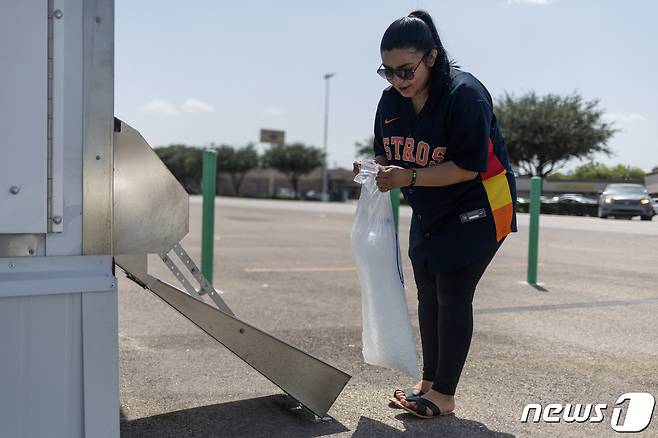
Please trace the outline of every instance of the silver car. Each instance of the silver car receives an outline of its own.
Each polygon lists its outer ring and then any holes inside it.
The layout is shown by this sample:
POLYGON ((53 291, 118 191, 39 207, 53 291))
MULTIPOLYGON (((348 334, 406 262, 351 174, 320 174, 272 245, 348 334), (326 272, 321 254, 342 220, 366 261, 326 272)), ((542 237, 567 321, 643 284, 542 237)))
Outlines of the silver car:
POLYGON ((606 218, 610 216, 619 217, 627 217, 640 216, 642 220, 651 220, 656 213, 654 210, 651 199, 645 187, 639 184, 608 184, 599 199, 599 203, 598 214, 600 218, 606 218))
POLYGON ((652 198, 653 206, 655 214, 658 214, 658 198, 652 198))

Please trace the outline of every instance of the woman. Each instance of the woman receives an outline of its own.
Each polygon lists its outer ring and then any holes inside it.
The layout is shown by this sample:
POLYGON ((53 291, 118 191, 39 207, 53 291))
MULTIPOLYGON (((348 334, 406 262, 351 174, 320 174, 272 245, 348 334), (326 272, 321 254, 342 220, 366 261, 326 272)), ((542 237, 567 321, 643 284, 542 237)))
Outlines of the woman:
MULTIPOLYGON (((410 230, 409 251, 418 292, 418 310, 423 356, 422 379, 412 388, 395 391, 391 400, 400 407, 417 416, 429 418, 452 413, 455 408, 455 391, 469 350, 473 329, 472 301, 477 283, 507 235, 516 231, 515 201, 516 197, 515 181, 504 141, 492 109, 492 99, 483 85, 471 74, 461 71, 450 62, 431 18, 426 11, 416 11, 393 22, 384 33, 381 43, 382 66, 377 72, 392 85, 383 92, 376 113, 374 137, 375 160, 383 166, 376 179, 380 192, 400 188, 413 211, 410 230)), ((354 172, 359 170, 359 161, 354 163, 354 172)))

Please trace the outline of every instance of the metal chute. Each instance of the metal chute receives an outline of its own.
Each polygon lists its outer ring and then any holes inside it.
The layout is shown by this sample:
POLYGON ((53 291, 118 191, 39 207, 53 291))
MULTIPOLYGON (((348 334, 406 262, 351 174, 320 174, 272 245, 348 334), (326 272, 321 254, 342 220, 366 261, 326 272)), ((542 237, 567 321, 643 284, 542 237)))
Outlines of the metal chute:
POLYGON ((187 194, 138 132, 122 121, 116 120, 114 138, 114 226, 113 233, 115 261, 126 273, 128 278, 152 292, 193 323, 318 416, 325 415, 351 377, 347 374, 285 342, 239 319, 224 301, 218 292, 205 278, 179 242, 188 232, 189 207, 187 194), (147 254, 157 253, 181 284, 184 291, 148 274, 147 254), (207 304, 202 297, 207 294, 217 307, 207 304), (173 255, 177 257, 182 269, 174 262, 173 255))

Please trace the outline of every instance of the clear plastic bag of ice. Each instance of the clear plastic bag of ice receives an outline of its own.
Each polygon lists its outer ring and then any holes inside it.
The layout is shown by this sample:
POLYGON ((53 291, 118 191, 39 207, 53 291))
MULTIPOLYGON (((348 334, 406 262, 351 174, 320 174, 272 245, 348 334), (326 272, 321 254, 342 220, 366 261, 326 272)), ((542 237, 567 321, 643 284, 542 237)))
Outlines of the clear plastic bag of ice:
POLYGON ((352 228, 351 243, 361 287, 363 332, 362 330, 363 356, 366 363, 399 370, 415 378, 418 374, 416 349, 406 301, 399 245, 393 219, 391 201, 389 192, 380 192, 376 186, 375 177, 381 166, 371 160, 363 160, 358 174, 353 181, 363 184, 352 228))

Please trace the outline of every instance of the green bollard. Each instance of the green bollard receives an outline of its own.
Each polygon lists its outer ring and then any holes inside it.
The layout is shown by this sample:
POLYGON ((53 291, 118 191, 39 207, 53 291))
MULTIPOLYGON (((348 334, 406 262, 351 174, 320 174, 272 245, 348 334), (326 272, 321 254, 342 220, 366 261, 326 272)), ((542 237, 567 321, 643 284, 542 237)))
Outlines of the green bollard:
POLYGON ((396 233, 398 233, 399 229, 399 216, 400 194, 400 190, 401 189, 398 188, 390 190, 390 194, 394 221, 396 233))
POLYGON ((202 190, 203 196, 202 213, 202 246, 201 269, 203 274, 211 285, 213 283, 213 268, 214 246, 214 223, 216 184, 217 154, 215 150, 210 150, 206 149, 203 153, 202 190))
POLYGON ((537 176, 533 176, 531 179, 530 202, 530 207, 529 211, 530 215, 529 240, 527 279, 528 284, 537 285, 538 244, 539 224, 540 206, 541 178, 537 176))

